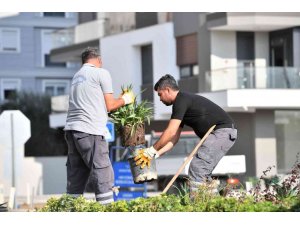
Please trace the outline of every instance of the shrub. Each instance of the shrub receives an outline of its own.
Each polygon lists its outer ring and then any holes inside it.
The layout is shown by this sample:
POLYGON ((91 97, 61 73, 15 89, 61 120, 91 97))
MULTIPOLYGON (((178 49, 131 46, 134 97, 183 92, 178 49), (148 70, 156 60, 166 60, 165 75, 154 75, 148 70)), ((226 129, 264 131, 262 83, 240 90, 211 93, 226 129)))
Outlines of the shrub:
MULTIPOLYGON (((233 197, 210 196, 208 201, 200 202, 202 201, 191 201, 185 196, 163 195, 147 198, 138 198, 130 201, 120 200, 122 201, 117 201, 105 206, 101 205, 93 200, 87 200, 83 197, 74 198, 68 195, 64 195, 60 198, 50 198, 45 206, 38 211, 43 212, 271 212, 288 211, 295 212, 300 211, 300 198, 284 198, 280 203, 276 203, 264 200, 257 202, 253 196, 248 196, 242 199, 232 198, 233 197)), ((202 195, 199 200, 203 197, 202 195)))

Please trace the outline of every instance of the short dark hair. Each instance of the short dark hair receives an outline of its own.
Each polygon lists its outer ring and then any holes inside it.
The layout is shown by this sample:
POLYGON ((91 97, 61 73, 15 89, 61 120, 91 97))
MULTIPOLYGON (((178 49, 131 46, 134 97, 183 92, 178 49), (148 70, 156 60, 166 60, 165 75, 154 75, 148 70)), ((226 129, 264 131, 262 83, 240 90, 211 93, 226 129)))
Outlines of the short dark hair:
POLYGON ((167 87, 168 87, 174 90, 179 90, 179 88, 176 81, 173 76, 169 75, 171 74, 167 74, 163 76, 157 81, 157 82, 154 87, 154 90, 157 91, 159 89, 163 89, 167 87))
POLYGON ((88 47, 84 49, 81 55, 82 63, 82 64, 86 63, 89 59, 96 58, 100 56, 98 49, 93 47, 88 47))

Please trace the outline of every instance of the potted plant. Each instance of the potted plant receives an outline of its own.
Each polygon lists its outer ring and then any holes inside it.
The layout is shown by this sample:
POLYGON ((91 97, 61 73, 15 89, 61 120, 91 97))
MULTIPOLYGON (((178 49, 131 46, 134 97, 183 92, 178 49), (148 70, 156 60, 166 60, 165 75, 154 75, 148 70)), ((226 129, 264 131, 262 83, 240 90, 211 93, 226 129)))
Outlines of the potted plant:
MULTIPOLYGON (((133 103, 121 107, 115 111, 110 113, 110 117, 114 123, 116 128, 117 133, 121 139, 122 146, 126 147, 126 150, 129 150, 128 158, 135 183, 141 183, 152 180, 157 178, 155 163, 154 159, 153 159, 150 167, 146 167, 142 168, 135 163, 134 158, 138 153, 139 150, 146 148, 145 144, 145 122, 149 122, 147 123, 150 124, 150 120, 153 115, 153 108, 148 101, 144 100, 138 103, 135 96, 135 99, 133 103)), ((132 85, 125 88, 122 85, 122 94, 132 91, 132 85)))

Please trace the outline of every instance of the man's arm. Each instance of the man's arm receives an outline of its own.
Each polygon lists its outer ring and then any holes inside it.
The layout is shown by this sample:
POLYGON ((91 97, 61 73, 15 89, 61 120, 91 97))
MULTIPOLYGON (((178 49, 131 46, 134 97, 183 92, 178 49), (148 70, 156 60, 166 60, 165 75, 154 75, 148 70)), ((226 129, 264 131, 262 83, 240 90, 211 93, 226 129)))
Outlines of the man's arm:
POLYGON ((182 127, 181 129, 180 125, 182 121, 177 119, 171 119, 167 127, 159 139, 153 146, 156 150, 160 151, 160 149, 162 153, 167 151, 171 149, 177 142, 179 138, 182 127))
POLYGON ((175 136, 171 139, 172 140, 168 142, 165 146, 160 149, 159 148, 158 155, 160 156, 167 152, 168 150, 169 152, 178 141, 180 137, 180 134, 182 129, 180 126, 177 131, 175 136))
POLYGON ((104 94, 104 97, 108 113, 109 112, 115 110, 124 105, 125 105, 125 102, 123 98, 121 97, 117 99, 114 98, 112 93, 106 93, 108 94, 104 94))

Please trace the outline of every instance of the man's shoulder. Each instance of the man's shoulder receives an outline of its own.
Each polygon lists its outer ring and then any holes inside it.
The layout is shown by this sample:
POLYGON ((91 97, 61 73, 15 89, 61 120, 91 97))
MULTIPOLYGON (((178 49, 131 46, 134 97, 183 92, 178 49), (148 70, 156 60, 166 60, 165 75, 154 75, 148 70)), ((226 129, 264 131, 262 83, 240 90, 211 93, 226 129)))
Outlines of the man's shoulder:
POLYGON ((194 93, 184 91, 180 91, 179 93, 179 97, 182 98, 186 98, 184 99, 189 98, 187 99, 192 98, 199 96, 194 93))
POLYGON ((87 68, 86 67, 85 73, 87 73, 91 75, 103 77, 109 77, 110 75, 109 71, 103 68, 91 67, 87 68))

